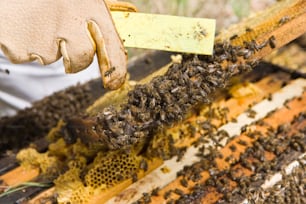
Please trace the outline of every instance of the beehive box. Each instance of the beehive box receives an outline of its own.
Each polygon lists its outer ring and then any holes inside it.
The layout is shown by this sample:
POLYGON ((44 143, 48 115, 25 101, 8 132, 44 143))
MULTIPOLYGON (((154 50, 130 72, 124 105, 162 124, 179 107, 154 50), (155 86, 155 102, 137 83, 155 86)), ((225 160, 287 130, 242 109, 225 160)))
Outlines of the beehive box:
MULTIPOLYGON (((34 148, 18 151, 18 158, 23 161, 23 165, 7 167, 13 160, 9 158, 1 160, 3 188, 5 192, 0 199, 0 203, 57 203, 138 203, 278 203, 282 202, 293 203, 304 203, 305 169, 305 88, 306 84, 303 73, 298 69, 292 72, 290 65, 278 64, 285 67, 278 66, 268 63, 260 63, 253 71, 246 73, 245 66, 240 67, 241 74, 227 81, 227 88, 217 87, 225 80, 223 71, 217 66, 207 66, 204 71, 213 90, 208 100, 193 104, 194 108, 190 110, 176 123, 165 119, 176 120, 175 116, 160 116, 160 125, 167 128, 160 128, 143 143, 121 150, 110 151, 103 145, 85 145, 75 138, 70 137, 62 128, 69 119, 63 117, 63 122, 53 124, 48 128, 55 127, 49 134, 50 143, 46 152, 46 145, 38 143, 40 154, 34 148), (211 76, 220 77, 212 80, 211 76)), ((192 56, 184 56, 182 63, 176 62, 174 66, 181 67, 192 80, 194 70, 202 71, 203 62, 214 63, 220 59, 211 60, 211 58, 192 56)), ((98 101, 90 110, 85 118, 96 116, 96 111, 105 106, 98 101)), ((157 60, 153 56, 143 60, 142 67, 147 67, 157 60)), ((198 89, 188 95, 189 99, 197 100, 198 89)), ((299 48, 302 57, 305 48, 296 43, 289 45, 299 48)), ((240 39, 241 33, 237 32, 237 37, 231 32, 232 41, 240 39)), ((274 47, 273 41, 268 41, 268 48, 274 47)), ((94 93, 91 100, 87 104, 92 102, 98 97, 94 93)), ((83 124, 81 119, 80 127, 89 127, 83 124)), ((306 65, 297 63, 299 68, 306 65)), ((158 55, 158 59, 163 59, 162 55, 158 55)), ((170 88, 175 93, 176 87, 170 88)), ((279 41, 276 35, 276 46, 279 41)), ((242 51, 243 56, 249 53, 242 51)), ((161 64, 152 67, 159 68, 161 64)), ((135 70, 131 66, 131 73, 135 70)), ((224 54, 221 48, 220 55, 224 54)))

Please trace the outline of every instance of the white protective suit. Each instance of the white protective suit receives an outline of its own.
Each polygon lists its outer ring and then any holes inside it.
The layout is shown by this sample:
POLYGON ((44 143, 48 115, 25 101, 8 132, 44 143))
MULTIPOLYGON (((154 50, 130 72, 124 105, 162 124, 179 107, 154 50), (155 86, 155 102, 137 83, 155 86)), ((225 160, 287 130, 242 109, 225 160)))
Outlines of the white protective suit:
POLYGON ((5 57, 0 53, 0 69, 9 71, 9 74, 0 71, 0 117, 4 116, 13 115, 15 114, 17 110, 23 109, 27 107, 30 107, 32 102, 39 100, 57 91, 76 84, 86 82, 91 79, 100 77, 100 73, 98 64, 96 58, 95 58, 93 63, 86 69, 80 72, 72 74, 66 74, 62 61, 60 60, 50 65, 44 66, 34 62, 25 64, 13 64, 5 57))

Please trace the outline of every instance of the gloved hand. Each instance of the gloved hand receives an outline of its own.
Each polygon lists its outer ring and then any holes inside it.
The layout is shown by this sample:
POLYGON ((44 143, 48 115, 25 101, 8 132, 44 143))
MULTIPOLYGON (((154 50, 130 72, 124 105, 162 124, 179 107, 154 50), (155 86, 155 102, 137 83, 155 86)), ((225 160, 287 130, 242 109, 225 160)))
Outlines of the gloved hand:
MULTIPOLYGON (((72 73, 80 71, 90 65, 95 54, 97 55, 104 86, 111 89, 119 88, 125 79, 127 62, 127 56, 121 40, 114 25, 107 5, 104 0, 4 0, 0 0, 0 46, 6 56, 14 63, 22 63, 36 60, 45 65, 57 61, 62 55, 66 73, 72 73)), ((112 0, 108 2, 110 7, 129 10, 135 8, 129 4, 122 4, 112 0)))

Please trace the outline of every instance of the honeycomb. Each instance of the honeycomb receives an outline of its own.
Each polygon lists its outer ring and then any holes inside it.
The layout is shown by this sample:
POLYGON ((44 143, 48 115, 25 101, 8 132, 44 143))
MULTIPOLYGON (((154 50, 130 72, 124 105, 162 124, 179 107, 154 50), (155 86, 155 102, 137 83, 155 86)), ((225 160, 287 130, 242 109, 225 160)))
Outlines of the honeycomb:
POLYGON ((93 166, 88 172, 85 177, 85 184, 96 189, 101 188, 101 185, 108 188, 117 184, 126 179, 131 177, 136 174, 139 168, 139 158, 135 154, 131 153, 130 154, 126 153, 111 152, 108 156, 102 153, 97 156, 94 161, 93 166))
POLYGON ((80 170, 76 168, 73 168, 69 170, 64 174, 60 175, 54 182, 55 184, 56 192, 58 193, 58 197, 57 200, 59 204, 83 204, 88 203, 89 199, 89 197, 94 193, 93 189, 84 186, 84 185, 80 178, 80 170))
MULTIPOLYGON (((127 152, 118 151, 112 152, 99 151, 91 164, 88 164, 88 157, 78 155, 75 159, 70 158, 66 160, 69 170, 62 174, 54 181, 56 190, 58 197, 57 199, 59 204, 79 204, 88 203, 90 198, 94 195, 98 194, 107 189, 127 179, 132 178, 140 171, 140 162, 144 159, 141 157, 136 155, 135 151, 127 152)), ((73 149, 77 147, 69 147, 73 149)))
POLYGON ((39 168, 42 173, 42 174, 50 176, 55 176, 59 174, 59 169, 55 168, 58 166, 58 159, 55 157, 51 156, 47 153, 40 153, 36 151, 38 150, 31 148, 26 149, 22 150, 17 154, 16 158, 20 161, 22 166, 39 168))
POLYGON ((79 204, 88 203, 90 198, 94 195, 101 193, 102 191, 111 187, 129 178, 137 178, 137 174, 141 168, 140 162, 145 159, 141 156, 137 156, 137 150, 135 149, 128 151, 105 151, 98 145, 85 146, 79 139, 73 144, 67 144, 62 137, 60 129, 61 125, 59 122, 59 125, 51 131, 47 137, 51 142, 49 149, 46 153, 40 153, 35 150, 36 149, 30 148, 20 151, 17 157, 22 163, 24 165, 39 168, 42 174, 47 176, 52 175, 52 178, 56 178, 54 181, 58 203, 67 204, 79 204))
POLYGON ((70 160, 75 161, 79 159, 77 158, 86 158, 86 160, 92 160, 101 149, 97 148, 99 147, 92 146, 88 147, 84 144, 79 141, 81 140, 77 140, 77 142, 72 145, 67 145, 63 138, 61 138, 54 142, 49 145, 49 151, 48 151, 50 155, 55 156, 60 160, 66 163, 72 161, 70 160))
POLYGON ((87 159, 85 157, 81 156, 80 156, 75 159, 68 162, 68 165, 69 169, 77 169, 81 170, 85 168, 87 164, 87 159))

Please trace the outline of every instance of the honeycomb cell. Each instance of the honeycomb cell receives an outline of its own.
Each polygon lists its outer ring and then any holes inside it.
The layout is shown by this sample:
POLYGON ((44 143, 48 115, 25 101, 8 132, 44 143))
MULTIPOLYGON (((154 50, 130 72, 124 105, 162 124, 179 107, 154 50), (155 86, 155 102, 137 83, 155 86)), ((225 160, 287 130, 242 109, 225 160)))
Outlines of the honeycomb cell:
POLYGON ((139 166, 139 158, 135 154, 131 153, 127 154, 128 153, 113 152, 107 155, 103 154, 99 154, 95 160, 93 166, 87 173, 85 177, 85 184, 95 189, 100 188, 105 185, 106 187, 110 187, 126 179, 131 178, 133 174, 137 173, 139 166))

